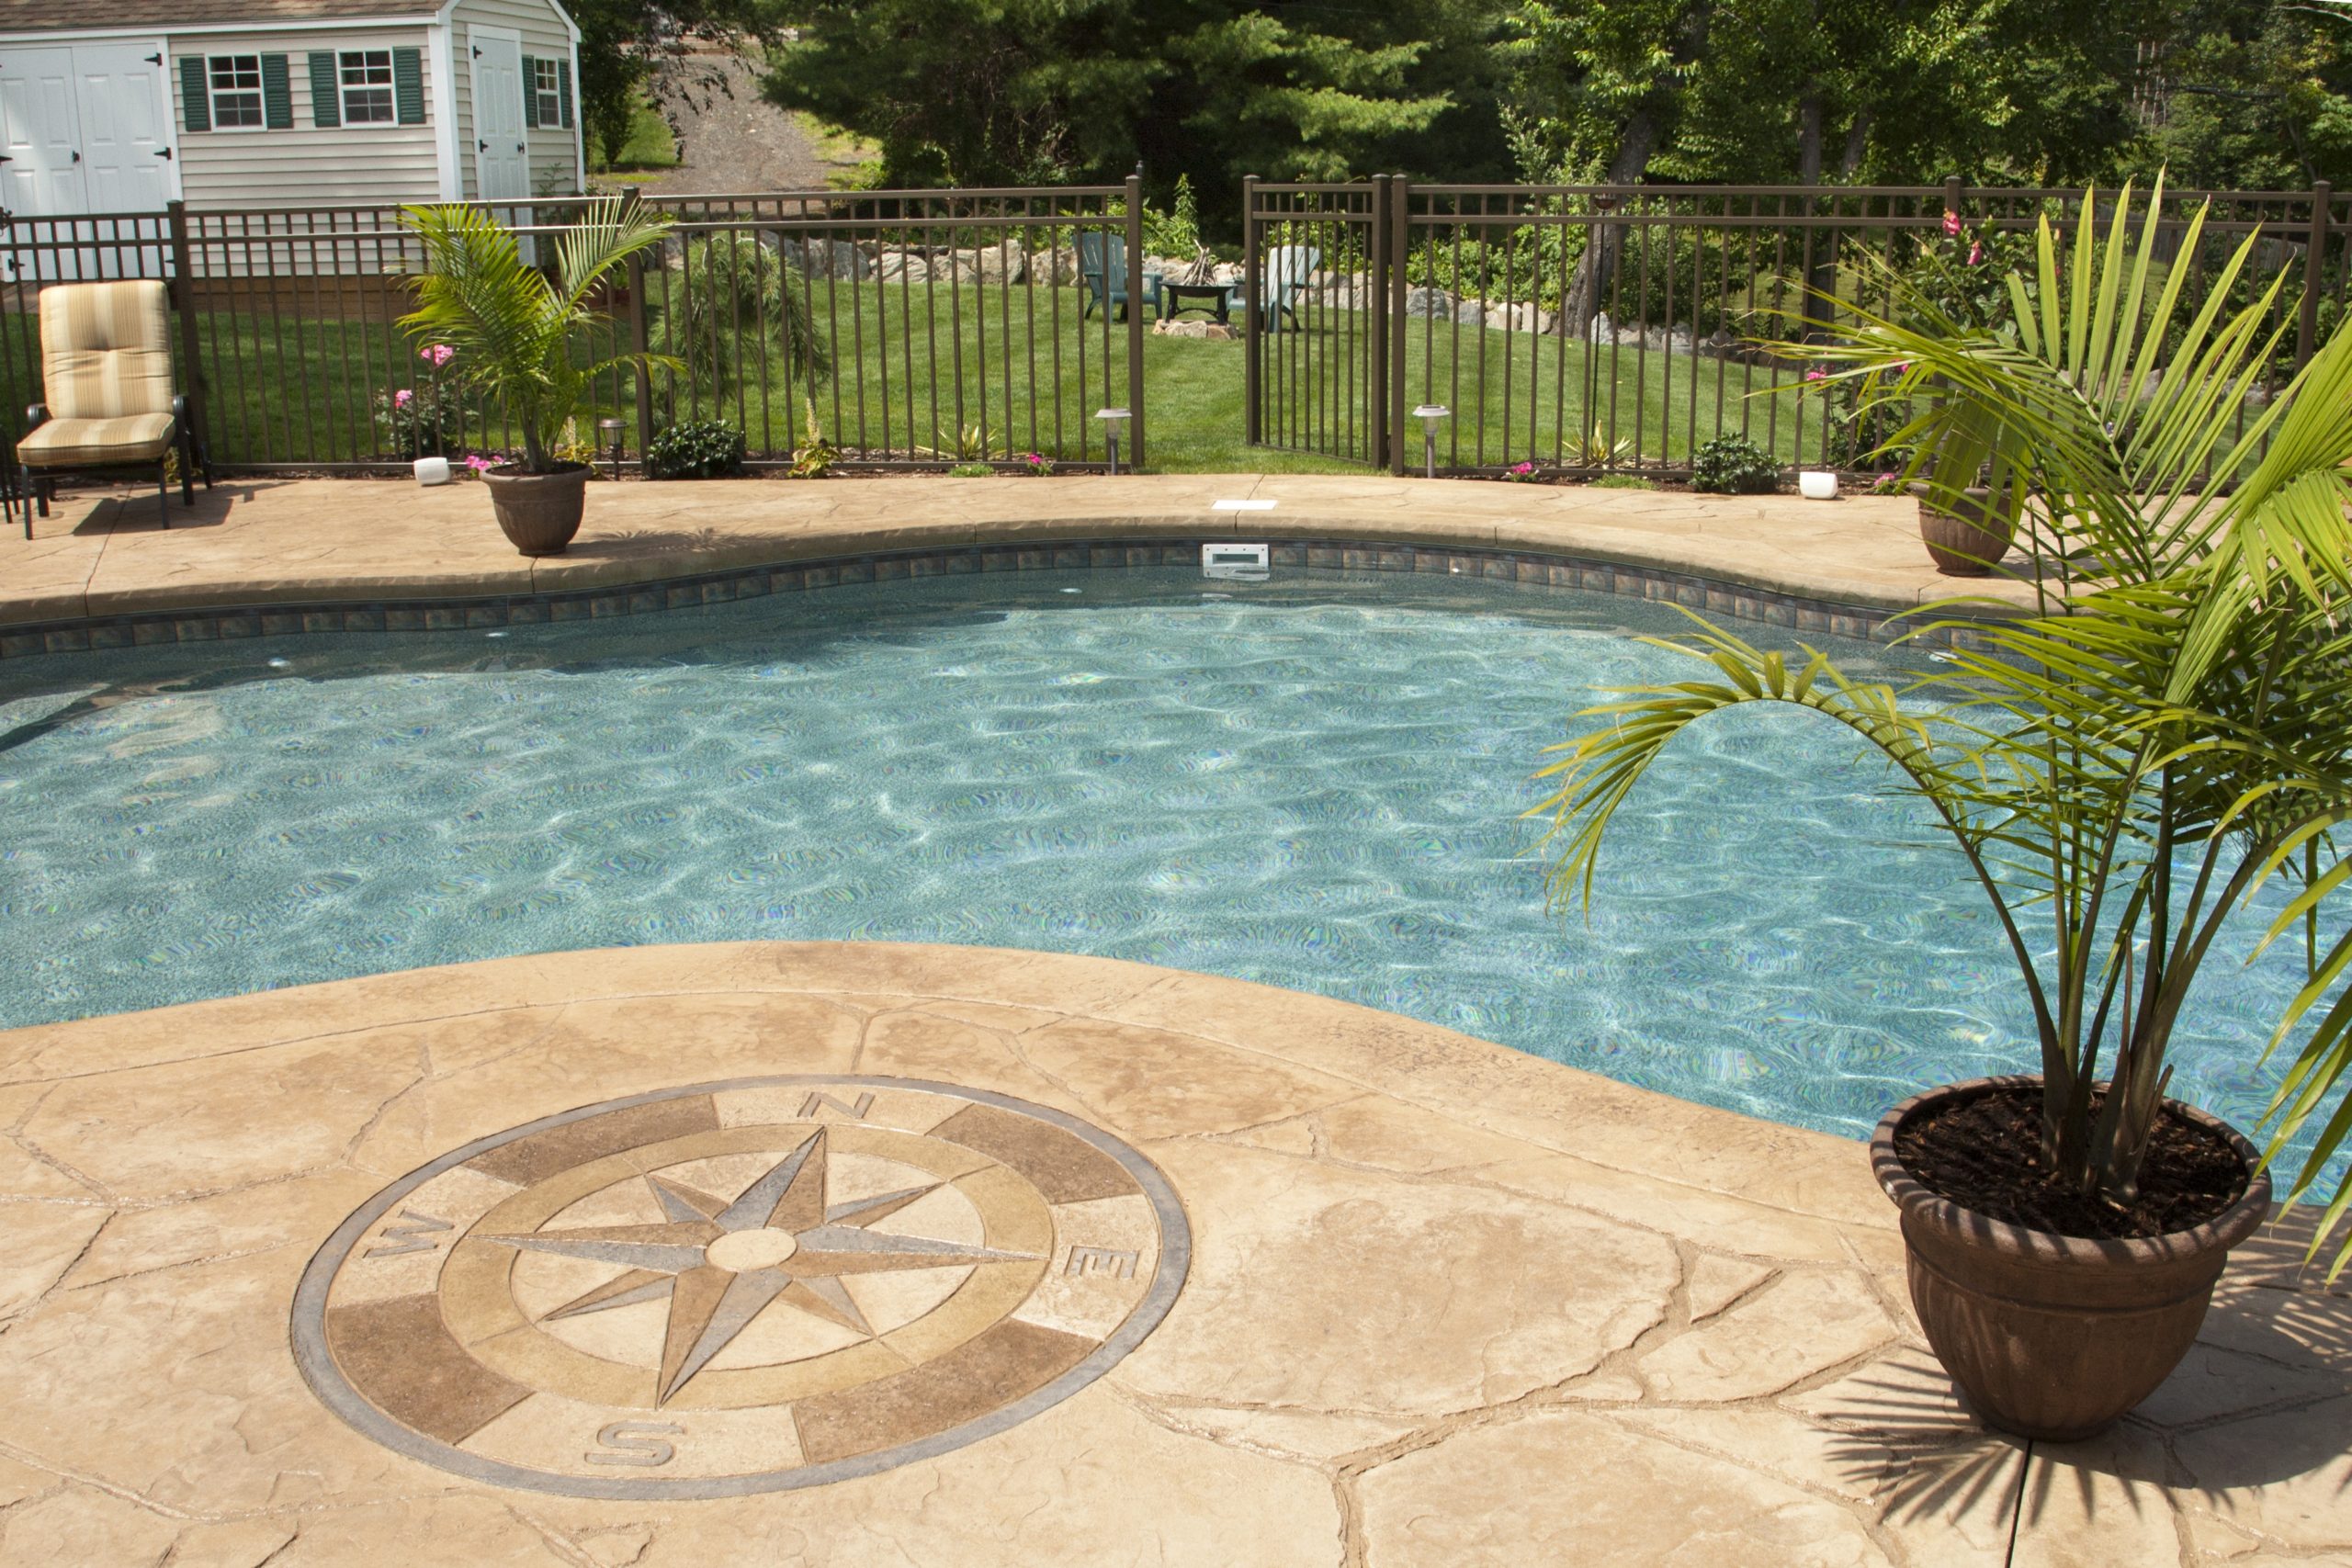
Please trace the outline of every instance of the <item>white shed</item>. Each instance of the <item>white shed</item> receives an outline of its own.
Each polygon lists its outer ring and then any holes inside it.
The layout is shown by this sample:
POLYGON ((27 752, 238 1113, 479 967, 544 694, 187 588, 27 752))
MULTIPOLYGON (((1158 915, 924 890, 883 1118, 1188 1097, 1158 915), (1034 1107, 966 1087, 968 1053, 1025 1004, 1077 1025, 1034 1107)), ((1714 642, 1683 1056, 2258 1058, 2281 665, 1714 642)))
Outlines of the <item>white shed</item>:
POLYGON ((578 193, 583 166, 576 93, 578 30, 558 0, 456 0, 417 10, 413 0, 0 0, 0 209, 27 217, 157 210, 175 198, 194 209, 298 208, 473 198, 508 201, 578 193))

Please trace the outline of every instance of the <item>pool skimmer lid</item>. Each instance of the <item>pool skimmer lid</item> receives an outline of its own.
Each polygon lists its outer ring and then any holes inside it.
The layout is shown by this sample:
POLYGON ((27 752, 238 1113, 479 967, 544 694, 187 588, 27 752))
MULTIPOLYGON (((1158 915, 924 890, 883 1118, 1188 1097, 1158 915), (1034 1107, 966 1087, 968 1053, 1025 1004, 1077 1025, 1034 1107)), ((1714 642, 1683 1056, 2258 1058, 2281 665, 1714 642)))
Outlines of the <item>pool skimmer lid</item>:
POLYGON ((1070 1397, 1139 1345, 1171 1307, 1189 1265, 1189 1228, 1172 1190, 1152 1162, 1099 1127, 1009 1096, 938 1082, 872 1077, 786 1076, 698 1085, 590 1105, 470 1142, 390 1185, 347 1218, 309 1263, 296 1297, 291 1337, 302 1371, 321 1399, 366 1436, 424 1462, 495 1484, 600 1498, 704 1499, 800 1487, 875 1472, 980 1440, 1070 1397))

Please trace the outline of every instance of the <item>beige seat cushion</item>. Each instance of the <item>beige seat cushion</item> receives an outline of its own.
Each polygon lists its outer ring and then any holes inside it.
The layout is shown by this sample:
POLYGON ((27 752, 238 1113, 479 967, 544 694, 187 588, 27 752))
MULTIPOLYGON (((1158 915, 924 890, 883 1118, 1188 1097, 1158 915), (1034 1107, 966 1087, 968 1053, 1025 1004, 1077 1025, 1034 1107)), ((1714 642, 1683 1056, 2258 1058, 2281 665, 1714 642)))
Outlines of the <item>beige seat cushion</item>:
POLYGON ((45 400, 52 418, 68 421, 117 419, 127 415, 169 415, 174 389, 165 287, 154 279, 56 286, 43 288, 39 296, 45 400))
POLYGON ((174 423, 169 413, 141 413, 118 417, 53 419, 33 429, 17 446, 18 457, 29 468, 143 463, 159 459, 170 445, 174 423))

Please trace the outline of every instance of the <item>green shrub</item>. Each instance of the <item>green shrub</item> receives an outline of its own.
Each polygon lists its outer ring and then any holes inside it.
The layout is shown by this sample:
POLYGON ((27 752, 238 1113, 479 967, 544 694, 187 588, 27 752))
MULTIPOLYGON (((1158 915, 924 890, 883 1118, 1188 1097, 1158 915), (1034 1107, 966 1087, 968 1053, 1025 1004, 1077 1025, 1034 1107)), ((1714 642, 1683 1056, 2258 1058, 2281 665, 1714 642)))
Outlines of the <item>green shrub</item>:
POLYGON ((1655 491, 1659 488, 1656 481, 1639 476, 1627 474, 1610 474, 1594 480, 1593 487, 1612 489, 1655 491))
POLYGON ((1162 257, 1191 258, 1196 254, 1200 242, 1196 199, 1187 175, 1180 175, 1174 190, 1172 213, 1162 215, 1147 201, 1143 213, 1144 244, 1147 254, 1162 257))
POLYGON ((677 422, 658 432, 648 446, 644 466, 648 478, 660 479, 716 478, 740 473, 748 446, 743 433, 722 420, 677 422))
POLYGON ((992 477, 996 471, 989 463, 975 461, 959 462, 947 470, 949 477, 992 477))
POLYGON ((1776 459, 1754 443, 1740 436, 1719 436, 1702 445, 1693 455, 1691 488, 1703 492, 1728 494, 1770 493, 1778 489, 1781 471, 1776 459))

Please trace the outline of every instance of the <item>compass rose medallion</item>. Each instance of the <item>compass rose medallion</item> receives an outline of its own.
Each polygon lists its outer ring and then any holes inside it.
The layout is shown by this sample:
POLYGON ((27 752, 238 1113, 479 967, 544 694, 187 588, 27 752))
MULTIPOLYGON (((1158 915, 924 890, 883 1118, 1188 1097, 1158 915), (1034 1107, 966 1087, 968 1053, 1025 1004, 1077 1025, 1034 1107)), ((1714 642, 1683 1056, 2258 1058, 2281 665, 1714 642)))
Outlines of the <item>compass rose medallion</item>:
POLYGON ((467 1145, 388 1188, 350 1217, 313 1258, 297 1297, 293 1338, 306 1375, 320 1396, 361 1432, 426 1462, 502 1484, 610 1498, 714 1496, 822 1483, 977 1441, 1077 1392, 1142 1340, 1174 1302, 1190 1250, 1182 1208, 1156 1167, 1109 1134, 1059 1112, 988 1092, 911 1079, 792 1077, 707 1085, 580 1109, 467 1145))

